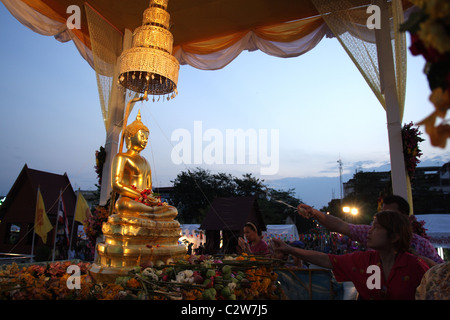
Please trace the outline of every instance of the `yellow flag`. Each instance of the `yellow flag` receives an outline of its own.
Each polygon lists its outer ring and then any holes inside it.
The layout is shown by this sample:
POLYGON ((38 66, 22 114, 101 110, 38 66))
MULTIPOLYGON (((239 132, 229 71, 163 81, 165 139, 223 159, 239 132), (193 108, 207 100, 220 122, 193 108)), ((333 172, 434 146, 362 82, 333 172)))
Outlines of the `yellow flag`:
POLYGON ((90 217, 91 213, 88 205, 87 202, 81 193, 82 192, 78 192, 77 201, 75 212, 75 221, 77 221, 83 224, 86 224, 85 220, 86 220, 90 217))
POLYGON ((44 243, 46 243, 47 239, 47 234, 53 227, 50 222, 48 218, 46 213, 43 199, 39 188, 38 189, 35 219, 35 233, 39 235, 44 243))

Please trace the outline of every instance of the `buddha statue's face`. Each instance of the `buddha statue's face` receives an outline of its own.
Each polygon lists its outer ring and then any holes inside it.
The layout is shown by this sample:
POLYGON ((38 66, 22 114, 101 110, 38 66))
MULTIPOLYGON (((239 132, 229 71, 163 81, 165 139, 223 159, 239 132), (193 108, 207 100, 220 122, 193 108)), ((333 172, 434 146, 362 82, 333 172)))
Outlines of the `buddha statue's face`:
POLYGON ((149 132, 141 129, 133 136, 128 138, 127 149, 132 149, 138 151, 144 150, 148 142, 148 140, 149 132))

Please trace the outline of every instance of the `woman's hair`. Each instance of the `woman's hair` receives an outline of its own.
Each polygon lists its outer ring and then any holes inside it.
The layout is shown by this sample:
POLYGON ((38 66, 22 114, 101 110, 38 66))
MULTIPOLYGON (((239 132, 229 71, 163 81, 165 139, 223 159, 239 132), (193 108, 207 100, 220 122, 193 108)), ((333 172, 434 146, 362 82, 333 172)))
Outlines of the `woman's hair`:
POLYGON ((252 229, 253 231, 257 232, 258 236, 262 236, 262 230, 254 224, 251 222, 247 222, 244 226, 244 227, 248 227, 252 229))
POLYGON ((376 219, 378 224, 382 227, 387 230, 388 239, 393 239, 397 234, 400 238, 394 244, 396 250, 400 252, 407 252, 410 248, 410 244, 412 237, 412 229, 411 224, 407 216, 396 211, 381 211, 376 214, 376 219))

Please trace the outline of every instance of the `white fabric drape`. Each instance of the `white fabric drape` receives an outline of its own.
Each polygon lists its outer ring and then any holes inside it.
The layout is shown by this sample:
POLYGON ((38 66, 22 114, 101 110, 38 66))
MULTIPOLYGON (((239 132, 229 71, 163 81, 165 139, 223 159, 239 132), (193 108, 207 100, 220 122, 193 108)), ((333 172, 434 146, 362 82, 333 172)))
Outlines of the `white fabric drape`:
POLYGON ((290 42, 281 42, 266 40, 258 36, 255 32, 251 31, 247 32, 241 39, 225 49, 208 54, 199 54, 186 51, 181 47, 173 54, 182 66, 187 64, 199 69, 206 70, 215 70, 223 68, 236 58, 242 51, 246 50, 251 51, 260 50, 266 54, 281 58, 296 57, 307 52, 315 47, 329 31, 328 28, 325 23, 306 36, 297 40, 290 42))
POLYGON ((89 64, 93 69, 94 67, 93 57, 91 50, 73 34, 66 24, 53 20, 43 15, 31 8, 26 4, 20 1, 14 0, 0 0, 14 17, 21 23, 36 33, 47 36, 54 36, 57 41, 64 42, 73 41, 80 54, 89 64))

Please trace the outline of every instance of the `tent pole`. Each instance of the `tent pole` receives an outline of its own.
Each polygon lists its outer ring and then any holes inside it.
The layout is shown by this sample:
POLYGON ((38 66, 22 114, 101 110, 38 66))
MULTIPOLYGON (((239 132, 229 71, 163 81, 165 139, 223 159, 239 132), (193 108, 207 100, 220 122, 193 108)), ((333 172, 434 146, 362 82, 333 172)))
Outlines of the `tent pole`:
POLYGON ((381 7, 381 29, 376 30, 376 38, 380 78, 385 97, 388 135, 389 141, 391 168, 391 173, 393 193, 402 197, 408 199, 406 170, 403 152, 403 147, 401 131, 401 123, 400 108, 397 94, 394 63, 393 58, 393 52, 391 43, 389 19, 389 8, 386 0, 379 0, 375 2, 381 7))

